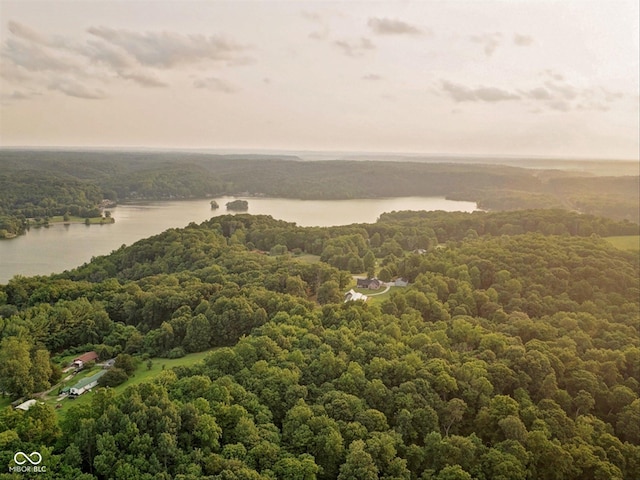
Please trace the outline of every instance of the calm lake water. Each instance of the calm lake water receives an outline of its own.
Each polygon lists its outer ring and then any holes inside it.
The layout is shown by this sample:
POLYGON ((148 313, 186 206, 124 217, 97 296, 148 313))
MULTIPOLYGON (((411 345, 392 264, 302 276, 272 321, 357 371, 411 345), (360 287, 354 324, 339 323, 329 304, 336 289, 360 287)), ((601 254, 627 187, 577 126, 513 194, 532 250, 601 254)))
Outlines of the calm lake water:
MULTIPOLYGON (((122 245, 129 245, 141 239, 155 235, 169 228, 186 226, 191 222, 200 223, 212 217, 227 214, 224 204, 237 197, 224 197, 215 199, 222 208, 212 211, 208 200, 153 202, 143 204, 119 205, 111 210, 115 224, 86 226, 82 224, 64 225, 55 225, 48 228, 33 228, 25 235, 9 240, 0 241, 0 283, 4 284, 15 275, 45 275, 71 269, 89 261, 92 257, 108 254, 122 245)), ((245 198, 249 203, 249 214, 265 214, 303 226, 328 226, 375 222, 381 213, 402 210, 435 210, 472 212, 477 209, 475 202, 452 201, 436 197, 406 197, 402 198, 317 201, 271 198, 245 198)))

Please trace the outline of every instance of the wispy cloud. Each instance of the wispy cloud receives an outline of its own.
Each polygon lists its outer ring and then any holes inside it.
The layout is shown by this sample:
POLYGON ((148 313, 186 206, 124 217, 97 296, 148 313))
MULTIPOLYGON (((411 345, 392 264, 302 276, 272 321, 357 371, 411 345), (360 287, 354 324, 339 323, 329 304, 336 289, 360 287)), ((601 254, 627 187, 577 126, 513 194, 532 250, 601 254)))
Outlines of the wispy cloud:
POLYGON ((126 30, 105 27, 91 27, 87 31, 91 34, 121 48, 136 59, 142 65, 163 68, 169 68, 179 65, 199 62, 204 60, 227 61, 236 60, 239 54, 243 55, 247 48, 221 37, 200 35, 185 35, 168 31, 140 33, 126 30))
POLYGON ((9 104, 15 101, 27 100, 33 97, 33 95, 26 93, 22 91, 15 90, 10 93, 4 93, 0 94, 0 104, 9 104))
POLYGON ((443 81, 441 87, 455 102, 488 102, 492 103, 497 102, 513 100, 519 100, 519 96, 506 90, 495 87, 489 87, 483 86, 472 88, 459 84, 454 83, 447 81, 443 81))
POLYGON ((9 21, 7 25, 10 32, 15 36, 36 43, 43 45, 47 45, 49 42, 46 36, 43 35, 27 26, 14 21, 9 21))
POLYGON ((546 88, 542 87, 538 87, 523 93, 528 98, 536 100, 551 100, 552 96, 550 92, 546 88))
MULTIPOLYGON (((166 31, 141 33, 101 26, 88 28, 83 36, 75 37, 48 34, 10 20, 7 24, 10 35, 1 47, 0 56, 2 63, 0 70, 3 79, 16 86, 53 91, 77 98, 88 99, 99 99, 107 97, 107 92, 118 80, 132 82, 143 88, 157 88, 170 86, 162 77, 165 70, 196 66, 202 62, 215 62, 230 66, 246 64, 249 47, 219 36, 187 35, 166 31)), ((210 78, 208 83, 204 81, 196 88, 206 88, 230 93, 236 90, 233 86, 210 78)), ((3 100, 12 99, 5 95, 3 100)), ((19 93, 25 89, 15 89, 19 93)))
POLYGON ((367 24, 372 29, 375 34, 382 35, 419 35, 423 33, 423 30, 406 22, 400 20, 387 18, 374 18, 369 19, 367 24))
POLYGON ((195 80, 193 85, 197 88, 204 89, 230 94, 236 93, 239 89, 231 84, 225 81, 218 78, 212 77, 208 77, 195 80))
POLYGON ((98 89, 92 89, 73 80, 65 79, 55 79, 49 84, 48 88, 51 90, 57 90, 69 96, 84 99, 103 99, 107 97, 106 93, 98 89))
POLYGON ((28 42, 21 39, 9 38, 6 42, 2 52, 2 56, 10 61, 15 65, 32 72, 43 71, 57 71, 62 72, 77 71, 81 69, 81 63, 70 57, 50 49, 36 42, 28 42))
POLYGON ((525 103, 532 107, 529 111, 536 113, 549 112, 568 112, 577 110, 590 111, 606 111, 610 109, 610 104, 624 99, 625 95, 620 92, 612 91, 601 86, 585 88, 579 88, 564 80, 557 80, 565 77, 557 72, 550 72, 545 71, 539 85, 532 86, 510 90, 493 86, 470 86, 445 80, 441 81, 438 90, 444 93, 456 103, 475 102, 495 103, 506 101, 513 101, 525 103))
POLYGON ((515 45, 525 47, 523 46, 528 46, 533 45, 534 41, 533 37, 526 35, 515 33, 513 37, 513 42, 515 45))
POLYGON ((165 82, 159 79, 153 75, 140 72, 135 72, 119 71, 118 74, 121 78, 133 81, 138 84, 144 87, 149 87, 154 88, 161 87, 168 87, 169 85, 165 82))
POLYGON ((378 81, 382 80, 382 77, 380 75, 374 74, 367 74, 362 77, 362 79, 370 81, 378 81))
POLYGON ((486 33, 479 35, 473 35, 469 37, 469 41, 482 45, 486 56, 491 57, 495 51, 501 43, 502 39, 502 34, 498 32, 493 33, 486 33))
POLYGON ((327 22, 326 18, 322 15, 316 12, 302 11, 301 16, 305 19, 317 25, 320 28, 309 33, 308 37, 314 40, 328 40, 330 33, 330 29, 327 22))
POLYGON ((334 42, 334 45, 338 47, 345 55, 352 57, 359 57, 363 55, 368 51, 374 50, 376 47, 367 37, 363 37, 357 40, 339 40, 334 42))

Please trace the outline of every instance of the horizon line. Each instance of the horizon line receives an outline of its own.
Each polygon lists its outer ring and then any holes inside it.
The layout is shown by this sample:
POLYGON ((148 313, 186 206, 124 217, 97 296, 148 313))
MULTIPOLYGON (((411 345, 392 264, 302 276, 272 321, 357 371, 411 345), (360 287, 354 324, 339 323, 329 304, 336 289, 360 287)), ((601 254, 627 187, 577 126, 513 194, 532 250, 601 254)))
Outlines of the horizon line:
POLYGON ((196 153, 241 154, 269 154, 292 155, 298 154, 319 155, 342 155, 357 156, 361 155, 382 156, 397 156, 410 158, 433 157, 442 157, 480 159, 494 158, 506 160, 517 160, 521 159, 567 161, 603 161, 640 162, 640 154, 638 158, 624 157, 591 157, 527 154, 478 153, 434 152, 343 150, 287 149, 269 148, 209 147, 178 147, 135 145, 120 145, 116 146, 100 145, 96 146, 76 145, 0 145, 0 150, 53 150, 62 151, 66 150, 89 151, 141 151, 156 152, 171 151, 196 153))

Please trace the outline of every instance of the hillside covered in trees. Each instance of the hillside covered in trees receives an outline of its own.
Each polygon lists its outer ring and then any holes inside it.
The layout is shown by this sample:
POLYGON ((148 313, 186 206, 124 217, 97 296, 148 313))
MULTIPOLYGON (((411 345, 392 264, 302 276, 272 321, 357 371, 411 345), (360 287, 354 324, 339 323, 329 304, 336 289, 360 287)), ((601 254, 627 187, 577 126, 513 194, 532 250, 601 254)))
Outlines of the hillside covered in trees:
POLYGON ((477 202, 480 208, 491 210, 511 210, 529 208, 560 208, 622 220, 640 221, 639 177, 636 169, 625 168, 608 176, 594 176, 586 173, 557 170, 535 170, 511 166, 470 163, 432 163, 342 160, 338 161, 301 161, 298 157, 259 155, 222 155, 182 152, 37 151, 1 149, 0 154, 0 238, 24 232, 27 218, 59 215, 94 216, 99 213, 96 209, 101 200, 127 201, 199 198, 238 194, 305 199, 341 199, 419 196, 444 196, 451 199, 477 202))
POLYGON ((105 387, 94 392, 90 402, 73 406, 59 418, 50 405, 36 405, 27 412, 0 409, 0 465, 13 465, 13 453, 39 451, 48 470, 41 478, 114 479, 435 479, 640 479, 640 438, 639 255, 615 249, 601 236, 638 234, 638 225, 558 210, 484 213, 398 212, 383 215, 377 223, 327 228, 303 228, 265 216, 230 215, 168 231, 120 249, 72 271, 48 277, 16 277, 0 289, 0 389, 13 397, 25 397, 50 387, 61 375, 51 358, 94 349, 104 359, 120 356, 123 371, 131 359, 150 357, 176 358, 191 352, 211 351, 202 363, 165 370, 148 382, 130 386, 120 396, 105 387), (377 302, 343 302, 343 294, 354 282, 352 274, 372 269, 381 277, 403 277, 411 283, 377 302), (301 261, 300 254, 319 256, 319 262, 301 261))

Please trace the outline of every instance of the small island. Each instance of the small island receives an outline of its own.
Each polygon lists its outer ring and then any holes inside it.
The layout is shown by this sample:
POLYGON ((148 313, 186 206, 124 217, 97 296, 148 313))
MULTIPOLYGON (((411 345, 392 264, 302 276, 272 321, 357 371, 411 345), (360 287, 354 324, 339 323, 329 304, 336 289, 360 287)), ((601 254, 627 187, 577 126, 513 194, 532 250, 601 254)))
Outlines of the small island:
POLYGON ((226 205, 227 210, 236 211, 247 211, 248 209, 248 201, 244 200, 233 200, 235 201, 227 202, 226 205))
POLYGON ((219 207, 218 203, 214 200, 213 199, 210 203, 212 211, 213 210, 218 209, 219 207))

